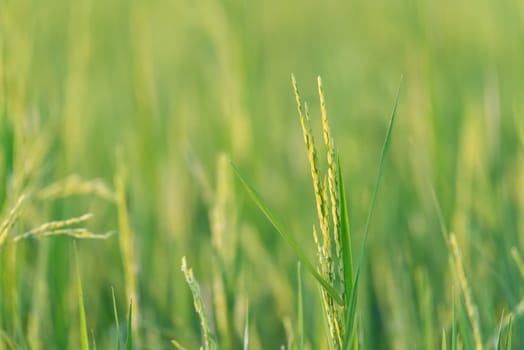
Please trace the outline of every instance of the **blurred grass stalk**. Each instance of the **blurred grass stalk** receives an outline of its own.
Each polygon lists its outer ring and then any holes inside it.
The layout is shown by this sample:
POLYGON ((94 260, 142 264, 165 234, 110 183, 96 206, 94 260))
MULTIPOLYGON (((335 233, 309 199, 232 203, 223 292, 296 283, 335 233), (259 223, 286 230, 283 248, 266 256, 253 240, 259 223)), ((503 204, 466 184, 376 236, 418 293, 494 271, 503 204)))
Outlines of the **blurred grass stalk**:
MULTIPOLYGON (((216 182, 214 192, 206 177, 203 173, 201 165, 193 154, 188 154, 188 159, 190 166, 199 182, 209 209, 209 220, 211 232, 211 253, 213 279, 212 286, 212 306, 210 316, 216 328, 217 342, 224 348, 240 348, 242 344, 242 337, 247 343, 249 327, 247 316, 248 309, 247 298, 243 295, 245 288, 242 284, 238 237, 237 212, 232 175, 229 158, 224 152, 217 157, 216 174, 216 182), (244 317, 244 323, 240 322, 239 317, 244 317)), ((191 286, 193 279, 187 268, 183 268, 186 276, 186 280, 190 286, 195 298, 202 298, 195 294, 195 285, 191 286)), ((202 325, 207 324, 206 320, 202 325)))
POLYGON ((137 277, 137 268, 134 250, 134 241, 133 234, 129 220, 126 192, 126 181, 124 165, 120 153, 117 157, 118 169, 114 180, 116 193, 119 229, 119 239, 122 262, 124 269, 125 290, 126 300, 134 305, 131 322, 131 332, 133 333, 136 343, 139 336, 139 318, 140 314, 139 310, 140 301, 138 292, 137 277))

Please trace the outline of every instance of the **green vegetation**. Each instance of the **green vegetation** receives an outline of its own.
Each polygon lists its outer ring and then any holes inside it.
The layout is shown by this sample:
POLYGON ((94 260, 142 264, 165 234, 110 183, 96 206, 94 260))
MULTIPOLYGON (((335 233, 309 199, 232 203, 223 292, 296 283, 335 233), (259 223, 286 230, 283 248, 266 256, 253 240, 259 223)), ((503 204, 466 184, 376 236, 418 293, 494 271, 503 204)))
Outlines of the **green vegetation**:
POLYGON ((517 1, 416 1, 284 2, 125 0, 6 0, 0 3, 0 349, 217 349, 519 349, 524 347, 524 102, 524 3, 517 1))

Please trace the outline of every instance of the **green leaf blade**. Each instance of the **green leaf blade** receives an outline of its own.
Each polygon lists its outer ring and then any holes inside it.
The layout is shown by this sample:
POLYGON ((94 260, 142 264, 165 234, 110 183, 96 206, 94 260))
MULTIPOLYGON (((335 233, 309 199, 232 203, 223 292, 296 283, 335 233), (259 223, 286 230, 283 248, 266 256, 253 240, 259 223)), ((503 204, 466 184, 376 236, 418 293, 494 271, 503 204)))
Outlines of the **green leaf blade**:
POLYGON ((89 340, 88 335, 86 318, 84 301, 83 300, 83 295, 82 282, 81 278, 77 251, 76 244, 74 244, 74 252, 76 268, 77 279, 78 297, 79 315, 80 321, 80 330, 81 350, 89 350, 89 340))
POLYGON ((132 322, 132 300, 129 305, 129 311, 127 323, 127 340, 126 349, 128 350, 132 350, 133 348, 133 341, 132 322))
POLYGON ((349 308, 349 295, 351 295, 353 279, 352 247, 351 240, 351 235, 345 191, 340 163, 340 159, 337 160, 338 172, 338 187, 340 203, 341 230, 344 276, 344 284, 346 299, 345 297, 346 308, 349 308))
POLYGON ((318 272, 308 259, 305 254, 290 234, 285 230, 280 222, 271 211, 263 199, 249 183, 232 161, 231 164, 237 176, 252 199, 259 208, 277 231, 282 237, 291 247, 301 262, 305 267, 339 305, 343 305, 343 300, 339 294, 318 272))

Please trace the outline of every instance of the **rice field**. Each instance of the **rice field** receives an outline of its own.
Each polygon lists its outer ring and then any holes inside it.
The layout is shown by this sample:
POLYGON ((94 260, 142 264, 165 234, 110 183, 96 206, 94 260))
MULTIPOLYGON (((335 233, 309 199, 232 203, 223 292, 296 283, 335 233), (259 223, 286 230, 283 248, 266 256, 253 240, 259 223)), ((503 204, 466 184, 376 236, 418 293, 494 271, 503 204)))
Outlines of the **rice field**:
POLYGON ((524 5, 523 1, 415 1, 287 2, 283 1, 87 0, 2 0, 0 8, 0 349, 521 349, 524 345, 524 5))

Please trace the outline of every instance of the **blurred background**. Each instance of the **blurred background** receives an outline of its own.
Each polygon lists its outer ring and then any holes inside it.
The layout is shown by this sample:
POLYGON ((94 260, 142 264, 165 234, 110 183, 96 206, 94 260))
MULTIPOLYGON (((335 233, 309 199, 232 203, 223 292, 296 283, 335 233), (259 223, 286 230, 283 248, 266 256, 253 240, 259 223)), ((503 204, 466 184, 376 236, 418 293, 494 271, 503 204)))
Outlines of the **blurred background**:
MULTIPOLYGON (((403 1, 273 1, 95 0, 61 1, 2 0, 0 6, 0 206, 5 216, 22 188, 36 190, 74 174, 86 179, 98 178, 112 188, 119 158, 125 171, 129 218, 134 240, 133 270, 136 275, 138 348, 155 349, 171 348, 171 338, 192 349, 200 343, 199 321, 179 263, 184 255, 193 269, 222 348, 239 348, 248 303, 251 349, 269 349, 292 343, 297 317, 297 257, 256 208, 232 174, 228 159, 236 163, 315 262, 312 226, 317 225, 313 190, 290 78, 295 73, 303 99, 309 102, 317 144, 321 146, 320 112, 316 87, 316 75, 322 76, 331 128, 344 171, 354 243, 360 243, 387 124, 401 76, 402 81, 397 121, 370 232, 359 305, 363 348, 403 349, 440 347, 442 329, 450 330, 452 297, 458 288, 449 265, 449 255, 432 192, 438 200, 446 228, 457 235, 486 345, 497 332, 501 316, 515 309, 523 297, 522 277, 510 251, 524 252, 524 70, 524 2, 515 0, 403 1)), ((0 259, 13 262, 11 272, 2 271, 0 330, 20 348, 32 348, 30 327, 37 303, 42 348, 72 349, 79 345, 75 277, 71 238, 56 237, 19 243, 15 252, 0 259), (38 303, 37 291, 45 290, 47 297, 38 303)), ((103 240, 77 242, 88 324, 99 348, 113 348, 115 331, 111 291, 113 285, 122 325, 128 304, 125 277, 126 266, 118 236, 103 240)), ((90 196, 75 196, 63 199, 35 202, 24 213, 26 226, 92 212, 96 217, 88 224, 95 233, 120 229, 115 204, 90 196)), ((306 345, 311 349, 326 348, 318 289, 312 277, 304 273, 306 345)), ((524 346, 524 322, 515 317, 514 346, 524 346)))

